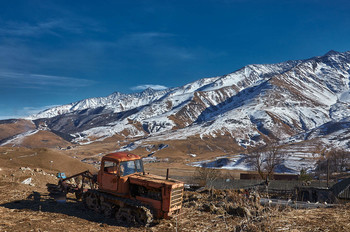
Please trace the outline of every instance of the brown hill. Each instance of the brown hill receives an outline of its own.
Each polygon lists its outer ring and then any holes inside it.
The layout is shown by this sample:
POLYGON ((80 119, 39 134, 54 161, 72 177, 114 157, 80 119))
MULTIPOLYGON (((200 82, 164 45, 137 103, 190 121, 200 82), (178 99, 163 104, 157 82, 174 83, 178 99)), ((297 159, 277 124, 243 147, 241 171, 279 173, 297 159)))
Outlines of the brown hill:
POLYGON ((17 169, 21 167, 40 168, 52 173, 64 172, 68 175, 74 174, 85 170, 96 171, 95 168, 87 164, 83 163, 79 160, 66 155, 61 152, 45 148, 37 148, 33 149, 14 147, 9 148, 7 147, 0 147, 0 167, 7 168, 12 168, 17 169))
POLYGON ((60 147, 64 148, 73 145, 69 142, 68 142, 59 136, 49 131, 42 130, 32 135, 24 137, 18 144, 21 146, 32 148, 43 148, 41 147, 49 148, 53 148, 60 147))
POLYGON ((0 120, 0 141, 13 136, 19 134, 26 132, 30 130, 34 130, 36 128, 35 124, 34 124, 30 121, 22 119, 14 119, 12 120, 0 120))

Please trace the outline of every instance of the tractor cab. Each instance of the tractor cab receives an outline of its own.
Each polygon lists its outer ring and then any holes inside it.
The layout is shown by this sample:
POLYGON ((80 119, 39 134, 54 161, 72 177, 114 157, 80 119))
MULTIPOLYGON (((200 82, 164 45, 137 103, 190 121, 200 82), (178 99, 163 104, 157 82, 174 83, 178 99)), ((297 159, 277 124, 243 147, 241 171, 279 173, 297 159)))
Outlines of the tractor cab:
POLYGON ((141 157, 137 155, 126 152, 118 152, 116 153, 112 153, 107 155, 102 158, 100 171, 98 173, 98 177, 99 189, 105 191, 112 192, 115 194, 120 194, 124 195, 128 193, 128 183, 127 181, 129 176, 136 173, 144 173, 143 163, 141 157))

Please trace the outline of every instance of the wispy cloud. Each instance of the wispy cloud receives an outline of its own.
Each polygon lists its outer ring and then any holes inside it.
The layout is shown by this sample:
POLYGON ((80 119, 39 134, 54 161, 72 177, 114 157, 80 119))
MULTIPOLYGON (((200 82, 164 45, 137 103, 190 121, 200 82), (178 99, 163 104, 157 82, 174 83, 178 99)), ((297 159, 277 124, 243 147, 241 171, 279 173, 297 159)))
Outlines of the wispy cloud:
POLYGON ((2 25, 0 29, 0 35, 15 36, 36 36, 36 37, 42 34, 43 33, 48 33, 52 34, 54 29, 61 26, 59 21, 51 21, 47 22, 33 24, 30 24, 26 22, 10 22, 5 25, 2 25))
POLYGON ((36 114, 44 110, 57 106, 58 105, 46 105, 48 106, 31 107, 25 107, 15 110, 16 111, 12 113, 14 114, 8 115, 0 115, 0 120, 6 119, 19 118, 27 118, 32 115, 36 114))
POLYGON ((150 84, 146 84, 144 85, 140 85, 132 87, 131 90, 136 91, 144 90, 150 88, 156 90, 163 90, 168 89, 168 87, 161 85, 154 85, 150 84))
POLYGON ((135 42, 147 41, 155 39, 164 38, 175 37, 175 35, 171 33, 153 32, 144 32, 142 33, 135 33, 127 35, 126 37, 130 39, 135 42))
POLYGON ((52 108, 57 106, 59 105, 47 105, 47 106, 31 107, 32 106, 28 107, 23 107, 22 111, 23 113, 23 115, 32 115, 38 113, 47 109, 52 108))
POLYGON ((116 47, 120 49, 124 49, 128 51, 128 53, 134 53, 148 55, 160 61, 173 60, 175 59, 180 60, 188 60, 193 59, 197 57, 195 51, 191 49, 191 50, 175 43, 174 40, 180 36, 173 34, 169 33, 155 32, 145 32, 143 33, 136 33, 128 34, 116 41, 116 47))
POLYGON ((92 85, 96 83, 95 81, 84 79, 70 77, 58 76, 46 75, 34 74, 14 73, 0 72, 0 81, 1 85, 9 88, 13 87, 18 88, 33 88, 56 87, 84 87, 92 85))
POLYGON ((26 116, 14 115, 0 115, 0 120, 13 119, 19 118, 23 118, 26 116))
POLYGON ((13 36, 22 37, 26 36, 33 37, 38 37, 44 34, 49 34, 57 36, 60 36, 60 32, 64 31, 72 33, 82 33, 85 31, 99 31, 98 27, 92 22, 88 25, 85 25, 85 23, 72 20, 62 19, 55 19, 46 21, 27 23, 29 22, 8 22, 0 25, 0 35, 5 36, 13 36))

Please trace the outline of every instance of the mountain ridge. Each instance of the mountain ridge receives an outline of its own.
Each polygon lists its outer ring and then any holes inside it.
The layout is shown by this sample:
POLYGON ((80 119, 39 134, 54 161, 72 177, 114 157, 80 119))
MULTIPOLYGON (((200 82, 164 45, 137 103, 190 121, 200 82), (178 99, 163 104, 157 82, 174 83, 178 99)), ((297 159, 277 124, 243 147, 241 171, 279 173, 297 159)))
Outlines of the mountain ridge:
POLYGON ((65 105, 48 109, 30 117, 37 126, 45 124, 49 129, 75 137, 72 141, 78 143, 93 142, 92 137, 99 141, 115 135, 122 135, 126 138, 140 138, 144 137, 146 141, 159 136, 168 139, 182 139, 195 136, 203 137, 231 136, 240 147, 255 146, 277 140, 287 140, 301 134, 310 133, 325 124, 339 121, 348 122, 348 108, 347 104, 350 100, 349 82, 350 58, 350 52, 338 52, 331 50, 324 55, 300 60, 294 60, 273 64, 251 64, 226 75, 200 79, 183 86, 161 90, 147 89, 139 93, 125 94, 116 92, 106 97, 90 98, 65 105))

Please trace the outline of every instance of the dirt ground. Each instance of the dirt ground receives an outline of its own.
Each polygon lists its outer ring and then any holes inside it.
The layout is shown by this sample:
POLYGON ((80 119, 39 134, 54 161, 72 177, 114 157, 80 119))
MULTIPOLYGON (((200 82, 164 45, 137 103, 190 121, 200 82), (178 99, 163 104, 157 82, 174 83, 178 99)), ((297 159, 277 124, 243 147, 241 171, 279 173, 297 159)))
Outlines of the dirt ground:
MULTIPOLYGON (((74 195, 69 195, 65 204, 57 202, 49 196, 46 187, 46 183, 57 183, 55 173, 65 167, 74 172, 89 167, 75 159, 43 150, 13 149, 5 148, 8 150, 0 150, 0 231, 136 231, 152 231, 156 232, 167 231, 350 231, 350 205, 343 205, 335 208, 305 209, 301 210, 264 207, 257 204, 258 197, 251 193, 248 197, 245 192, 210 190, 205 190, 198 192, 185 191, 182 213, 171 220, 163 220, 157 221, 148 228, 136 227, 129 227, 125 225, 117 224, 115 220, 107 218, 85 208, 81 202, 75 200, 74 195), (22 182, 26 180, 27 184, 22 182)), ((157 170, 162 174, 169 164, 155 163, 148 166, 149 170, 157 170)), ((179 175, 187 170, 177 169, 177 165, 170 165, 173 174, 179 175)), ((185 175, 191 175, 189 170, 185 175)))
POLYGON ((194 210, 190 207, 185 207, 180 216, 170 220, 161 220, 157 222, 149 228, 143 228, 129 227, 116 224, 115 220, 106 218, 92 211, 86 209, 81 202, 75 200, 74 195, 68 195, 67 203, 61 203, 57 202, 49 196, 46 187, 46 183, 57 183, 57 178, 53 175, 39 169, 13 169, 1 168, 0 175, 0 231, 105 231, 176 231, 176 227, 181 231, 207 231, 210 227, 214 231, 221 231, 227 227, 227 223, 232 224, 233 218, 224 218, 220 215, 204 212, 200 210, 194 210), (28 178, 32 178, 31 185, 21 183, 28 178))

